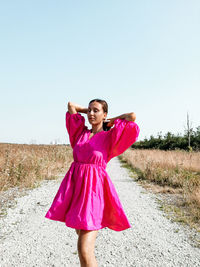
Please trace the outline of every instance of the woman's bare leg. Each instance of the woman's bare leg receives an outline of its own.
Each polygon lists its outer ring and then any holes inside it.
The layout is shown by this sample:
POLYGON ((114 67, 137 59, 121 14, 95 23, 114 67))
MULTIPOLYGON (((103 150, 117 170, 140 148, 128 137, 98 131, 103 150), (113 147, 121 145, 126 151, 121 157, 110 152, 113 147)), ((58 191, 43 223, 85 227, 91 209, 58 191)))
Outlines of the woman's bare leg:
POLYGON ((98 266, 97 263, 95 256, 94 250, 96 237, 98 232, 98 230, 84 230, 80 229, 77 245, 78 253, 80 261, 81 267, 96 267, 98 266))
POLYGON ((75 229, 77 234, 78 236, 80 232, 80 229, 75 229))

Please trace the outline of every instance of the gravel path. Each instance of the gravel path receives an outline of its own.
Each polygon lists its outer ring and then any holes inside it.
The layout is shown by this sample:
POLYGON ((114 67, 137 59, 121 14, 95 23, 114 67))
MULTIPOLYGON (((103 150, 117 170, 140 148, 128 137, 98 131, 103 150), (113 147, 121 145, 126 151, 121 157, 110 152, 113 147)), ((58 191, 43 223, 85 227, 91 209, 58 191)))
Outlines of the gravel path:
MULTIPOLYGON (((159 266, 167 267, 174 266, 200 266, 200 249, 194 246, 189 236, 197 233, 167 219, 164 214, 159 208, 157 200, 157 196, 147 191, 135 182, 129 177, 127 169, 120 167, 120 162, 118 158, 114 158, 107 164, 107 170, 115 186, 120 198, 122 204, 132 227, 124 231, 118 232, 105 228, 99 230, 96 241, 96 246, 95 253, 100 267, 107 266, 130 266, 143 267, 150 266, 154 267, 159 266)), ((27 195, 17 198, 17 205, 13 208, 9 208, 6 216, 0 219, 0 266, 4 267, 17 266, 24 266, 28 267, 35 266, 54 266, 58 267, 67 266, 71 267, 75 266, 79 266, 79 262, 77 252, 77 236, 74 229, 66 227, 64 223, 50 220, 44 217, 48 209, 64 175, 63 175, 56 181, 43 181, 40 187, 28 191, 27 195)))

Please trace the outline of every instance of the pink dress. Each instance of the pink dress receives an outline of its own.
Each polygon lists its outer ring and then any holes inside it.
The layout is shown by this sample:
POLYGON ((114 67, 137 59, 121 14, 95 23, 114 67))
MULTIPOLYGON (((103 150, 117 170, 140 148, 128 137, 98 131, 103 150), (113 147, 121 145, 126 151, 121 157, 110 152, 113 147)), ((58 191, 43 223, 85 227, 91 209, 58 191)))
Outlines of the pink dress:
POLYGON ((102 131, 97 133, 89 139, 91 132, 85 124, 85 119, 80 113, 72 114, 66 111, 66 127, 69 134, 70 143, 73 150, 73 156, 74 160, 62 181, 51 205, 45 217, 52 220, 64 222, 66 226, 77 229, 92 230, 98 230, 107 227, 116 231, 121 231, 131 227, 131 225, 126 216, 115 188, 106 170, 107 163, 114 157, 118 156, 131 146, 138 138, 140 130, 138 126, 135 122, 124 119, 116 119, 112 128, 108 131, 102 131))

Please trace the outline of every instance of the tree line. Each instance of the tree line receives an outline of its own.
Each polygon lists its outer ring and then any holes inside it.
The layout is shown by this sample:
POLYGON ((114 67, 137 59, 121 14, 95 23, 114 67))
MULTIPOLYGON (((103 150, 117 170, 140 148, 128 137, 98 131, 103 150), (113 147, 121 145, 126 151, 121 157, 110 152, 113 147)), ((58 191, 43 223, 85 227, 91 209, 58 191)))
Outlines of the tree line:
POLYGON ((170 132, 167 132, 163 137, 160 131, 155 138, 152 134, 149 139, 145 138, 143 141, 139 141, 133 144, 132 146, 133 148, 144 149, 152 149, 171 150, 180 149, 184 150, 193 151, 200 151, 200 126, 198 126, 195 131, 194 129, 189 127, 185 130, 183 135, 179 134, 174 134, 170 132))

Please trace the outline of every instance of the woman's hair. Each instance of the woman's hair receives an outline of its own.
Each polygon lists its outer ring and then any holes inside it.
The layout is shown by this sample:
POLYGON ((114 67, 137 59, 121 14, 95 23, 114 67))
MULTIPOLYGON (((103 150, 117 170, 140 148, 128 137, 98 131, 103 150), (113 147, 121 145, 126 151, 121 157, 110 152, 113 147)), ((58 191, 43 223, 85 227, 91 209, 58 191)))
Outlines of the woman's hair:
MULTIPOLYGON (((95 99, 94 99, 89 102, 89 106, 92 102, 97 102, 101 104, 104 112, 108 113, 108 105, 106 101, 101 99, 97 99, 99 98, 95 99)), ((111 127, 109 127, 107 126, 107 122, 103 122, 103 129, 104 131, 108 131, 111 127)))

